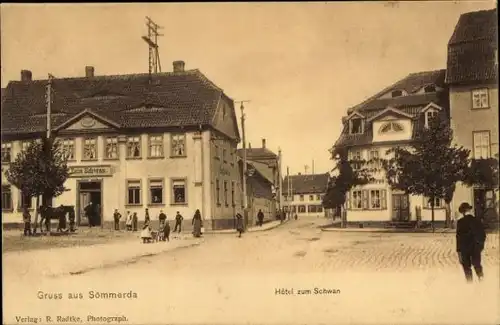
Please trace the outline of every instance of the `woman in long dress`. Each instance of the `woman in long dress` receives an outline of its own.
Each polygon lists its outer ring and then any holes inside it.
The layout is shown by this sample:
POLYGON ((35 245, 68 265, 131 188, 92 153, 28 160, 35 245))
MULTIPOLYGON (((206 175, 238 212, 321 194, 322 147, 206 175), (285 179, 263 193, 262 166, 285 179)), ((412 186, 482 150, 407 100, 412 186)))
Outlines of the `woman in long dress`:
POLYGON ((241 237, 241 236, 244 231, 244 226, 242 214, 238 213, 236 215, 236 229, 239 234, 238 238, 239 237, 241 237))
POLYGON ((201 214, 199 210, 200 209, 197 209, 192 220, 193 229, 193 233, 194 237, 200 237, 201 235, 201 231, 202 223, 201 214))

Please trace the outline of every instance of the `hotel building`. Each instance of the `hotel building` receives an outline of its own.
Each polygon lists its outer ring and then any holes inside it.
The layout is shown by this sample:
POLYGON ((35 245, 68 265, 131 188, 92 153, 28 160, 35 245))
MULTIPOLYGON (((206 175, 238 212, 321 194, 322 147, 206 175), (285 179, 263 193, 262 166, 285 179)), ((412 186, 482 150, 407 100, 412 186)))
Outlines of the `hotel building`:
MULTIPOLYGON (((70 190, 53 199, 53 205, 75 205, 78 224, 86 224, 82 209, 90 202, 100 205, 101 223, 112 221, 112 214, 116 208, 124 215, 128 211, 138 213, 139 220, 143 220, 145 208, 149 209, 150 216, 154 220, 162 209, 171 221, 178 210, 184 216, 186 225, 190 225, 195 210, 199 208, 207 230, 232 227, 234 213, 241 211, 242 201, 241 180, 236 151, 240 139, 233 100, 198 70, 186 70, 184 61, 174 61, 173 72, 106 76, 95 76, 93 67, 85 67, 85 77, 52 79, 53 90, 51 116, 52 131, 59 140, 68 159, 70 176, 64 185, 70 190)), ((20 207, 34 208, 35 199, 27 197, 6 181, 5 172, 18 153, 29 143, 45 135, 47 122, 46 95, 47 80, 32 80, 30 71, 22 70, 20 81, 11 81, 2 92, 2 211, 4 224, 22 222, 20 207)))

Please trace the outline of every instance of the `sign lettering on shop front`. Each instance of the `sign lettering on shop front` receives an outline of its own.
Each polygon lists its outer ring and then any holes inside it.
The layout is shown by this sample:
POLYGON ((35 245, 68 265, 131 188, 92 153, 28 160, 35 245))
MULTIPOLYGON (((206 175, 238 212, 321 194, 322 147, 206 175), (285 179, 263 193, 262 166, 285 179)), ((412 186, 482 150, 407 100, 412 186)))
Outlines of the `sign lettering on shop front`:
POLYGON ((80 177, 105 176, 111 176, 113 172, 112 171, 112 167, 109 165, 104 166, 100 165, 102 166, 73 166, 69 167, 69 177, 80 177))

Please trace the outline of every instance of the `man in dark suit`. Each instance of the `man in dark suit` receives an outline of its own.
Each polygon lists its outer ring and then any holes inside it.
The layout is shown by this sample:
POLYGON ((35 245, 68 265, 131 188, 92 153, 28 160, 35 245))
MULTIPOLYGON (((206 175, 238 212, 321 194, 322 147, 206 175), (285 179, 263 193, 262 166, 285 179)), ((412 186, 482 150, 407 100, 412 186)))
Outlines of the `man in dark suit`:
POLYGON ((481 220, 468 213, 473 209, 468 203, 462 203, 458 210, 464 216, 457 221, 456 238, 456 247, 459 260, 463 268, 467 282, 472 282, 473 276, 471 266, 473 266, 479 280, 483 279, 483 271, 481 263, 481 254, 484 247, 486 236, 481 220))

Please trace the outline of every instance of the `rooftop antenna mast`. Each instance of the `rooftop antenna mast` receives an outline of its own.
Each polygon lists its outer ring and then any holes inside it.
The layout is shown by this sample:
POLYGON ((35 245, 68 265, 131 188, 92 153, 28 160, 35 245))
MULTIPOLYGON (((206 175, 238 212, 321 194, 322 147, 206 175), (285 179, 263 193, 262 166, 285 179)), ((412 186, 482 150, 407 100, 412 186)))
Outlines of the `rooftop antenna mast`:
POLYGON ((153 72, 156 73, 161 72, 161 66, 159 53, 158 38, 160 36, 164 36, 163 34, 159 34, 158 30, 164 28, 157 24, 150 18, 146 16, 146 25, 148 29, 148 36, 142 36, 142 39, 148 44, 149 48, 149 73, 150 77, 153 72))

